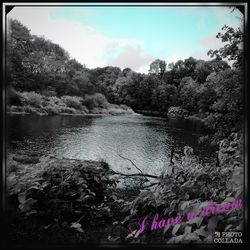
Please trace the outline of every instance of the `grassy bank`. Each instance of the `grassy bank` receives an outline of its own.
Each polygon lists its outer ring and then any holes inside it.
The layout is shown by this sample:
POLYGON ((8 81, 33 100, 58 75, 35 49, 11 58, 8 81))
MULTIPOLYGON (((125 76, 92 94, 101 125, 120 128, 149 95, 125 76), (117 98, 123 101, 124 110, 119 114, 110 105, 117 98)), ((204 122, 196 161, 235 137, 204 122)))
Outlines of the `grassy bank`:
POLYGON ((39 94, 35 92, 20 92, 12 90, 9 100, 9 105, 7 109, 8 114, 9 113, 47 115, 61 115, 65 114, 80 115, 93 114, 113 115, 132 114, 134 113, 132 109, 125 105, 118 105, 109 103, 106 99, 104 95, 97 93, 93 95, 88 95, 83 98, 74 96, 64 96, 60 97, 52 96, 46 96, 39 94))

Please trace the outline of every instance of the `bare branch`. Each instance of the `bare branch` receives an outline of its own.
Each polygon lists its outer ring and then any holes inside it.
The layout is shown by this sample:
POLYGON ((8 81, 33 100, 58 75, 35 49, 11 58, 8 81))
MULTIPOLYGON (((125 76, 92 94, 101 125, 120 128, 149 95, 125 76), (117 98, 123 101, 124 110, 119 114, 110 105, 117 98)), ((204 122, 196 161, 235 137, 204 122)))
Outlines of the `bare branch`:
MULTIPOLYGON (((135 176, 140 177, 140 176, 142 177, 154 178, 156 179, 160 177, 158 176, 147 174, 142 173, 134 174, 126 174, 114 171, 115 170, 110 170, 111 175, 112 174, 115 174, 128 177, 137 177, 135 176)), ((149 180, 147 178, 145 179, 149 180)))
POLYGON ((123 156, 119 154, 118 154, 120 157, 131 162, 134 167, 139 171, 140 171, 143 176, 144 174, 141 169, 137 167, 135 163, 130 159, 123 156))

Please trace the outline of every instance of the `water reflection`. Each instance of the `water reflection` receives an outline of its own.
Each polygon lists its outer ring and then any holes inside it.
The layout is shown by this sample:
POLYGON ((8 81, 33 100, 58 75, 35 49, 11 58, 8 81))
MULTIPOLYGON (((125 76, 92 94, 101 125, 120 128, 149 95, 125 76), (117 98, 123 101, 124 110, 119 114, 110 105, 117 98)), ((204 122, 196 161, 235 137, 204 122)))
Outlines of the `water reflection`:
POLYGON ((137 164, 144 172, 156 174, 169 164, 171 148, 175 142, 175 160, 179 160, 182 154, 184 145, 192 146, 197 154, 208 157, 208 150, 198 145, 197 139, 204 131, 200 125, 196 127, 189 123, 182 123, 161 118, 141 116, 102 116, 98 117, 86 116, 53 116, 11 115, 8 120, 9 136, 9 149, 11 153, 21 149, 32 150, 37 150, 44 155, 51 154, 61 157, 65 157, 78 159, 95 160, 103 159, 109 163, 113 169, 124 172, 132 173, 136 171, 129 162, 121 158, 119 154, 129 158, 137 164))

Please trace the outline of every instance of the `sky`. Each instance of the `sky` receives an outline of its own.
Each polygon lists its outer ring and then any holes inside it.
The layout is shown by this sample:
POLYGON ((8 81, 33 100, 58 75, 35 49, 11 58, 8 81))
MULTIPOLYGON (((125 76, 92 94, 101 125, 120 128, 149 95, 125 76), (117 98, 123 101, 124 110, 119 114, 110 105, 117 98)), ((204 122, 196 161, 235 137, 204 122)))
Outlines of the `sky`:
POLYGON ((109 66, 117 66, 123 69, 128 67, 135 71, 143 73, 147 73, 151 62, 156 59, 165 60, 167 64, 185 59, 191 56, 197 59, 209 60, 207 53, 209 49, 216 49, 224 46, 216 36, 224 24, 236 28, 242 26, 242 14, 237 10, 233 12, 227 7, 220 6, 216 7, 202 6, 196 7, 150 6, 144 7, 118 6, 114 7, 108 6, 100 6, 96 7, 84 6, 27 7, 17 6, 8 14, 8 18, 17 19, 31 31, 31 34, 42 36, 61 46, 68 51, 71 57, 90 68, 109 66))

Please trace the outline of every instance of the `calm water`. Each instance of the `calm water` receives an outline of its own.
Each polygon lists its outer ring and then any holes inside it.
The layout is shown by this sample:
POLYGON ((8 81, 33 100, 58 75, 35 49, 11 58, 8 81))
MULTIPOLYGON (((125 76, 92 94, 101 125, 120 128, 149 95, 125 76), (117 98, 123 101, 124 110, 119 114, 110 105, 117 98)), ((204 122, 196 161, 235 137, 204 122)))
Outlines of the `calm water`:
POLYGON ((136 172, 136 169, 127 161, 121 158, 118 154, 129 158, 146 173, 156 174, 169 164, 171 148, 174 140, 176 144, 175 150, 174 160, 179 160, 183 153, 183 147, 186 145, 193 147, 196 154, 208 160, 211 158, 208 149, 199 145, 197 140, 204 132, 200 125, 195 126, 186 122, 167 121, 165 118, 150 117, 138 115, 120 116, 50 116, 16 115, 10 115, 8 120, 9 152, 13 153, 20 150, 37 151, 44 155, 52 154, 59 157, 63 157, 79 159, 96 160, 104 159, 110 164, 113 169, 128 173, 136 172))

